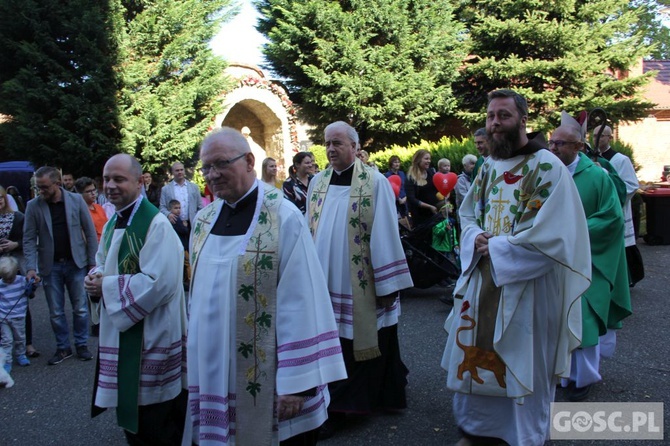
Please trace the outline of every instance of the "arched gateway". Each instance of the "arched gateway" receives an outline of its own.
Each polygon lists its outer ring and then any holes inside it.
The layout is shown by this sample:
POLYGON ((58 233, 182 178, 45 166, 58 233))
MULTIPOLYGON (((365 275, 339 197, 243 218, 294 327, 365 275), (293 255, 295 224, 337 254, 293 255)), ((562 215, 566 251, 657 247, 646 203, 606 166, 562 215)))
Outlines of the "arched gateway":
MULTIPOLYGON (((225 94, 223 112, 215 118, 215 127, 227 126, 241 130, 245 126, 251 131, 250 136, 257 145, 264 150, 268 156, 276 159, 279 170, 279 177, 285 178, 287 174, 287 167, 291 164, 293 155, 299 150, 299 146, 295 110, 284 88, 280 83, 267 79, 264 73, 258 68, 250 65, 240 64, 231 64, 226 70, 226 74, 238 81, 237 86, 225 94)), ((256 162, 260 165, 262 158, 256 162)))

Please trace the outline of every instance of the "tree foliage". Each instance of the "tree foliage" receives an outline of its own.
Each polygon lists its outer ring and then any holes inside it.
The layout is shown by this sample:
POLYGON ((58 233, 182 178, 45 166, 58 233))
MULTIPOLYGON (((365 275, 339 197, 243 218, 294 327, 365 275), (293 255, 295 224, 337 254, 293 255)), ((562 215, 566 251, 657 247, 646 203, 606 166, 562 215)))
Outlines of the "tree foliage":
POLYGON ((300 103, 299 117, 314 127, 311 136, 319 140, 327 123, 342 119, 356 127, 365 146, 378 147, 390 143, 417 140, 422 132, 434 125, 439 118, 453 111, 456 104, 450 86, 463 55, 463 45, 459 39, 460 25, 453 21, 451 2, 447 0, 360 0, 340 1, 318 0, 295 1, 287 0, 259 0, 255 3, 262 15, 257 28, 270 40, 263 51, 273 71, 285 79, 295 103, 300 103))
POLYGON ((223 72, 225 63, 214 56, 208 45, 220 23, 236 11, 228 6, 232 0, 109 0, 100 2, 80 0, 63 1, 51 0, 0 0, 0 113, 9 116, 9 121, 0 125, 0 144, 6 158, 27 159, 37 165, 48 164, 59 166, 77 175, 98 175, 109 155, 125 151, 135 156, 150 170, 155 171, 179 160, 189 165, 196 154, 198 145, 220 107, 220 95, 227 87, 223 72))
POLYGON ((223 74, 224 62, 214 56, 208 44, 221 22, 233 12, 229 7, 230 0, 123 0, 124 25, 122 36, 122 88, 119 96, 122 127, 122 150, 138 157, 146 168, 152 171, 167 167, 177 160, 192 166, 200 142, 221 106, 220 94, 226 89, 226 81, 223 74))
POLYGON ((47 164, 59 166, 77 175, 96 168, 98 172, 106 158, 117 150, 119 127, 115 96, 119 81, 115 71, 117 49, 113 28, 113 8, 106 2, 75 0, 64 2, 53 0, 0 0, 0 113, 6 115, 8 120, 0 125, 0 143, 3 158, 31 161, 36 166, 47 164))
POLYGON ((510 0, 495 2, 479 0, 461 0, 456 12, 469 31, 472 56, 467 60, 455 89, 462 107, 459 115, 474 126, 483 123, 487 92, 500 88, 512 88, 525 96, 529 103, 531 124, 537 131, 549 128, 558 124, 561 109, 571 112, 598 107, 603 107, 614 122, 640 119, 650 105, 641 98, 640 88, 647 80, 648 76, 627 76, 628 70, 650 52, 642 33, 632 32, 639 20, 640 9, 630 8, 628 0, 555 0, 548 2, 537 0, 510 0))
POLYGON ((652 46, 649 59, 658 60, 670 60, 670 28, 663 23, 661 10, 664 8, 670 9, 670 1, 664 0, 636 0, 631 1, 630 8, 638 10, 640 20, 633 30, 636 33, 641 33, 645 36, 644 41, 652 46))

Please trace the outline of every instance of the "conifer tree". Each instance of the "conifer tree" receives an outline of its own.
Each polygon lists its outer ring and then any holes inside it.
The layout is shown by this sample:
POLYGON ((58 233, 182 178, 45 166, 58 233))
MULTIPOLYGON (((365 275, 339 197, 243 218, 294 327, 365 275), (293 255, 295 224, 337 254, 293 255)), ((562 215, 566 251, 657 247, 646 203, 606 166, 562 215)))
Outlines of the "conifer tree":
POLYGON ((107 2, 93 2, 85 0, 58 1, 54 0, 0 0, 0 113, 5 115, 5 122, 0 124, 0 145, 3 159, 29 160, 36 166, 48 164, 60 167, 77 175, 94 175, 101 172, 104 161, 117 150, 119 127, 115 96, 119 82, 113 67, 117 64, 113 17, 113 5, 107 2))
POLYGON ((175 161, 182 162, 188 167, 197 155, 198 146, 221 107, 221 96, 227 86, 223 71, 226 63, 214 56, 208 45, 222 21, 228 17, 230 0, 123 0, 125 25, 121 39, 121 64, 122 86, 120 94, 120 111, 122 127, 122 150, 138 157, 146 168, 152 171, 170 166, 175 161))
POLYGON ((492 2, 473 0, 461 0, 457 9, 457 15, 466 25, 471 43, 470 56, 460 73, 460 78, 455 87, 461 106, 459 116, 474 125, 483 124, 488 92, 500 88, 511 88, 525 96, 530 106, 530 125, 536 130, 546 130, 558 124, 561 109, 573 112, 600 107, 604 108, 614 122, 640 119, 650 104, 641 99, 640 87, 647 81, 647 76, 627 76, 629 70, 650 52, 642 33, 631 33, 639 20, 639 9, 630 9, 628 0, 554 0, 550 2, 530 0, 492 2))
POLYGON ((300 118, 314 126, 313 138, 318 141, 325 125, 336 120, 347 121, 358 129, 363 145, 374 147, 417 140, 425 130, 434 126, 439 119, 453 111, 455 104, 451 84, 464 53, 464 48, 459 38, 460 25, 452 19, 451 1, 445 0, 360 0, 340 1, 318 0, 295 1, 287 0, 265 0, 255 2, 262 15, 257 29, 270 40, 264 51, 271 69, 285 79, 292 97, 300 105, 300 118))

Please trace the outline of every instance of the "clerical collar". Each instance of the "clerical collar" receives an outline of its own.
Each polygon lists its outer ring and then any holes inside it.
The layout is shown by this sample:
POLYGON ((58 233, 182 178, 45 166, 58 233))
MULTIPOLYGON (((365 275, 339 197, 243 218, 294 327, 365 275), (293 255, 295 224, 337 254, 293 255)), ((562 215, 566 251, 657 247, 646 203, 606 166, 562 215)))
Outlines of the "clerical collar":
POLYGON ((256 181, 253 187, 239 200, 231 204, 225 203, 222 208, 211 230, 211 234, 222 236, 232 236, 245 235, 252 221, 256 207, 259 191, 256 181))
POLYGON ((610 147, 606 150, 607 151, 601 152, 601 156, 607 160, 608 161, 610 161, 617 152, 613 149, 610 147))
POLYGON ((580 160, 580 156, 578 154, 575 158, 575 160, 565 167, 570 171, 571 176, 574 176, 577 166, 578 165, 580 160))
POLYGON ((117 229, 122 229, 127 227, 130 223, 136 209, 139 205, 142 197, 140 196, 133 202, 129 204, 123 208, 115 211, 117 217, 115 227, 117 229))
POLYGON ((353 173, 355 160, 349 167, 342 171, 333 170, 333 174, 331 177, 330 185, 345 186, 350 186, 352 182, 353 173))
POLYGON ((224 204, 234 209, 239 205, 241 205, 246 198, 256 189, 258 188, 258 186, 257 182, 254 182, 250 189, 239 199, 236 202, 232 203, 226 201, 224 204))

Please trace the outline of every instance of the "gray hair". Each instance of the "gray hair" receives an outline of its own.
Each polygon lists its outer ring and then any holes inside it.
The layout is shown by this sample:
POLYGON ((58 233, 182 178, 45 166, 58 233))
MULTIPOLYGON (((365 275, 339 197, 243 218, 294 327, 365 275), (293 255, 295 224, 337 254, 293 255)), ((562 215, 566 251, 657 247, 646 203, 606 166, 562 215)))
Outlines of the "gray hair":
POLYGON ((224 126, 211 132, 206 136, 201 144, 201 151, 208 146, 221 142, 225 142, 233 146, 239 150, 239 154, 252 152, 250 146, 247 140, 239 130, 229 127, 224 126))
POLYGON ((462 159, 462 164, 465 165, 470 162, 472 163, 476 163, 477 162, 477 158, 475 155, 471 154, 466 154, 462 159))
POLYGON ((486 128, 484 127, 476 130, 473 135, 475 137, 483 136, 486 137, 486 128))
POLYGON ((329 129, 335 127, 343 127, 346 131, 347 135, 356 145, 358 150, 360 145, 359 138, 357 131, 352 126, 347 123, 343 121, 337 121, 328 125, 324 130, 324 134, 329 129))

